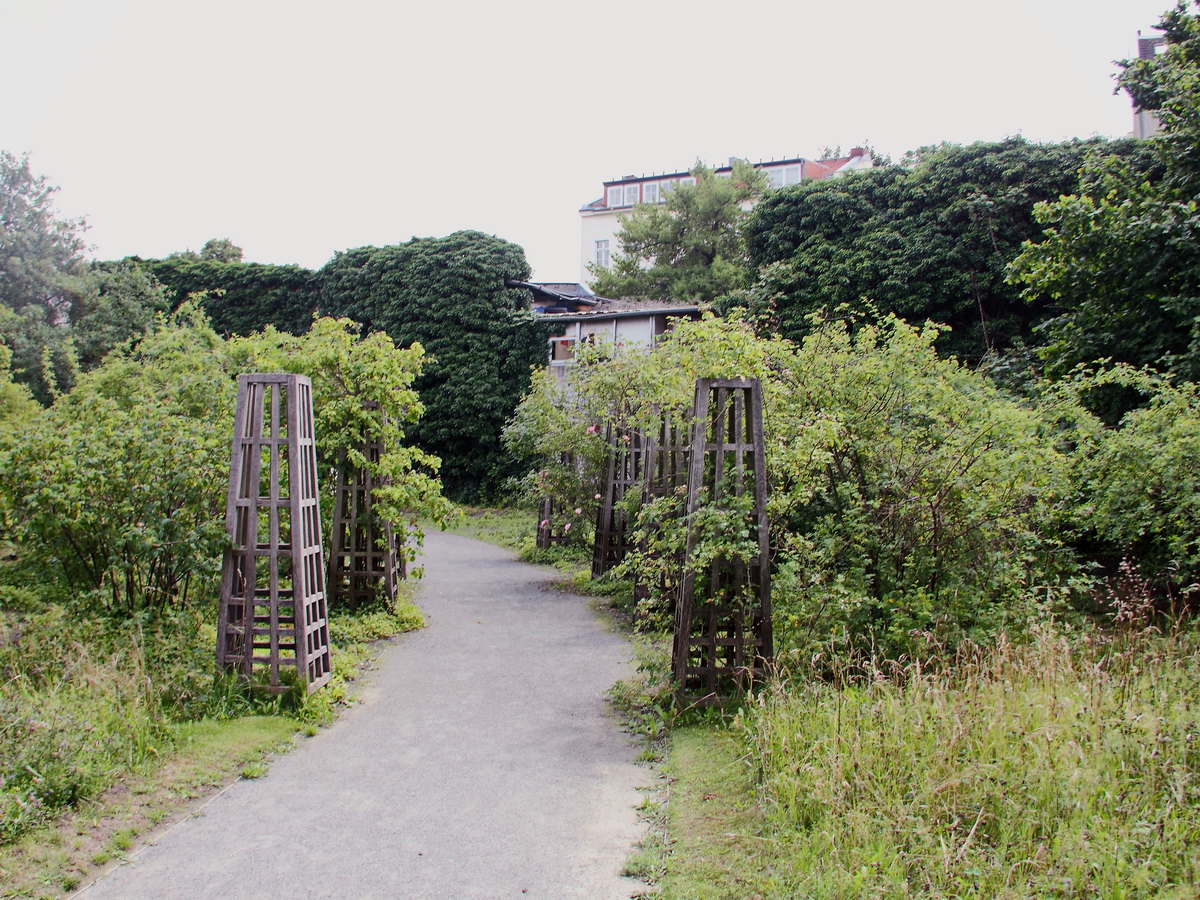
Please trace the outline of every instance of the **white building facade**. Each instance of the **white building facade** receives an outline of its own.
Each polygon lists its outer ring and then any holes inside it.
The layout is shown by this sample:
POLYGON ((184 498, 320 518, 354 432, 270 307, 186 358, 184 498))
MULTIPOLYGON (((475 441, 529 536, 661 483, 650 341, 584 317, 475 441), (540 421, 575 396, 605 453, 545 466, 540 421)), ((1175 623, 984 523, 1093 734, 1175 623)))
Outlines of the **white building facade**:
MULTIPOLYGON (((651 204, 664 202, 666 195, 678 185, 695 183, 695 179, 688 171, 648 176, 628 176, 604 183, 603 194, 600 199, 581 207, 581 283, 588 284, 588 266, 593 264, 608 268, 619 248, 616 236, 620 229, 620 216, 631 211, 638 204, 651 204)), ((809 181, 818 180, 873 166, 873 159, 863 148, 854 148, 849 156, 822 160, 795 158, 751 164, 767 176, 771 189, 809 181)), ((734 160, 730 159, 729 165, 713 169, 716 176, 726 176, 731 173, 734 160)))

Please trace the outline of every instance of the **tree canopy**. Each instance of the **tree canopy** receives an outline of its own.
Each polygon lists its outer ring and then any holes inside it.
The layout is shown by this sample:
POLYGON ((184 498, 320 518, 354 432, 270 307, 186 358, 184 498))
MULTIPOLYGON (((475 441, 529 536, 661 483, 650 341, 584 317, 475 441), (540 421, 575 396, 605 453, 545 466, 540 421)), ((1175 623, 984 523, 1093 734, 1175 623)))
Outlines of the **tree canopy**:
POLYGON ((614 257, 612 268, 589 265, 593 291, 605 296, 710 301, 745 286, 748 270, 741 225, 750 206, 767 187, 766 177, 746 161, 736 160, 728 177, 719 176, 700 163, 691 171, 695 184, 680 184, 666 194, 663 204, 642 204, 621 218, 621 229, 617 236, 620 249, 614 257))
POLYGON ((1014 273, 1030 304, 1052 304, 1058 315, 1047 323, 1045 356, 1048 372, 1061 375, 1079 364, 1103 359, 1152 366, 1196 381, 1200 375, 1200 245, 1196 238, 1200 224, 1200 19, 1182 3, 1166 13, 1159 27, 1165 37, 1165 51, 1151 59, 1122 62, 1118 82, 1140 106, 1157 111, 1163 130, 1126 159, 1098 151, 1089 158, 1078 190, 1040 204, 1034 213, 1044 232, 1039 240, 1029 243, 1015 263, 1014 273))
POLYGON ((1023 302, 1018 288, 1006 282, 1007 269, 1023 242, 1038 233, 1032 206, 1076 189, 1077 171, 1093 142, 1038 145, 1013 137, 1002 142, 929 147, 913 155, 904 166, 885 166, 768 193, 750 216, 746 229, 750 263, 760 274, 750 294, 752 308, 769 317, 784 336, 797 340, 811 328, 810 317, 821 310, 848 309, 860 317, 893 314, 915 323, 931 320, 952 328, 937 341, 940 351, 972 362, 1030 336, 1032 329, 1045 315, 1045 304, 1023 302))
POLYGON ((360 321, 370 330, 384 330, 401 345, 419 343, 430 357, 416 385, 427 412, 410 432, 417 445, 443 459, 441 473, 448 495, 462 498, 500 491, 505 479, 516 474, 511 457, 501 448, 500 433, 529 385, 531 367, 545 366, 548 329, 529 312, 529 297, 525 290, 505 288, 505 279, 528 280, 530 270, 522 248, 501 239, 473 231, 461 231, 442 238, 417 238, 405 244, 360 248, 339 253, 321 270, 324 312, 360 321))

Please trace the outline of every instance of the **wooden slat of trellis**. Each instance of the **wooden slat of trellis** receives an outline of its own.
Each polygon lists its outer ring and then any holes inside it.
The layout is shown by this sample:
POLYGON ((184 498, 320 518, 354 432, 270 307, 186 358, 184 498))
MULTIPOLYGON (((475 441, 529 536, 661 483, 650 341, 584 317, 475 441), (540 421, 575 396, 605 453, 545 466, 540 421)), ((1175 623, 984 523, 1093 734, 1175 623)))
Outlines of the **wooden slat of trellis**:
MULTIPOLYGON (((644 454, 644 468, 643 505, 647 504, 659 498, 672 495, 687 484, 687 462, 690 451, 690 430, 691 410, 673 414, 668 410, 659 414, 659 427, 647 437, 644 454)), ((635 619, 641 619, 652 613, 663 613, 669 618, 674 616, 677 595, 680 585, 678 580, 669 576, 651 583, 635 579, 633 586, 635 619)), ((639 548, 644 555, 651 556, 648 541, 644 541, 639 548)), ((676 571, 683 565, 681 555, 667 571, 676 571)), ((682 516, 684 512, 682 498, 676 515, 682 516)))
MULTIPOLYGON (((712 702, 748 689, 752 682, 761 678, 773 654, 769 570, 769 539, 766 512, 765 442, 763 436, 761 386, 757 379, 721 380, 702 379, 697 383, 695 417, 687 485, 687 516, 690 523, 702 502, 720 505, 724 498, 751 496, 752 514, 746 537, 757 545, 757 554, 747 562, 732 558, 716 558, 700 573, 686 566, 676 612, 672 670, 681 695, 694 703, 712 702)), ((694 528, 689 528, 686 557, 690 559, 699 537, 694 528)))
POLYGON ((643 477, 645 439, 640 429, 623 429, 610 424, 605 431, 608 447, 607 470, 597 515, 593 552, 592 577, 598 578, 620 563, 634 546, 632 538, 632 523, 628 521, 623 503, 627 493, 642 487, 643 477))
POLYGON ((257 374, 239 376, 226 520, 230 546, 224 559, 218 626, 217 663, 251 681, 264 676, 267 689, 277 692, 288 689, 286 672, 293 670, 311 693, 329 681, 331 669, 319 508, 311 387, 307 377, 285 374, 257 374))
MULTIPOLYGON (((373 509, 373 493, 377 485, 375 477, 367 466, 348 471, 344 453, 339 462, 328 583, 331 606, 354 610, 373 601, 381 590, 387 609, 394 609, 400 580, 405 577, 405 568, 391 524, 379 519, 373 509)), ((369 464, 377 463, 383 454, 383 443, 375 440, 362 449, 369 464)), ((379 404, 363 404, 377 408, 379 404)))

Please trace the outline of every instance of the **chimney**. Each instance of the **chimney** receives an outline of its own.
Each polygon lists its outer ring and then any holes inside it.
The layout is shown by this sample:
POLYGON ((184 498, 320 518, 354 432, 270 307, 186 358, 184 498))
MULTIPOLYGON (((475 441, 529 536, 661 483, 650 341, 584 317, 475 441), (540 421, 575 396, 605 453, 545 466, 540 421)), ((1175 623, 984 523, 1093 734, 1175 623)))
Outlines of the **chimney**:
POLYGON ((1162 36, 1146 38, 1142 36, 1140 29, 1138 32, 1138 55, 1139 59, 1154 59, 1158 47, 1164 43, 1164 39, 1162 36))
POLYGON ((861 157, 866 155, 866 149, 861 147, 858 147, 851 149, 849 156, 850 159, 861 157))

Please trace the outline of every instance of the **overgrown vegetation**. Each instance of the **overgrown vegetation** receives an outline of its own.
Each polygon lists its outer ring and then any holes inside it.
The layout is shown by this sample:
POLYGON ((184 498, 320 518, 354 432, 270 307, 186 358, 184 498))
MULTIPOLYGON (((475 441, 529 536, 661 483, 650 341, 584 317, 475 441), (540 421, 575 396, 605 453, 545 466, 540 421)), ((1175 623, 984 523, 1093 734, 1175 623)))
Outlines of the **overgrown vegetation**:
POLYGON ((336 648, 334 686, 307 699, 297 692, 267 698, 214 671, 217 578, 225 540, 223 522, 236 375, 242 371, 285 370, 309 375, 313 382, 320 470, 331 474, 339 464, 368 464, 389 483, 375 509, 392 520, 411 554, 419 538, 418 519, 444 521, 451 510, 436 481, 437 460, 406 443, 405 430, 422 411, 412 386, 423 361, 420 346, 401 350, 382 332, 361 339, 353 323, 321 318, 300 338, 273 331, 224 341, 196 306, 189 304, 134 346, 115 351, 44 411, 10 383, 0 433, 0 503, 5 543, 0 568, 0 843, 8 842, 93 798, 123 774, 144 772, 170 754, 183 723, 282 713, 315 727, 345 696, 345 683, 366 658, 365 643, 419 625, 421 615, 407 603, 396 610, 368 609, 353 617, 335 610, 329 627, 336 648), (377 437, 388 447, 377 462, 362 458, 362 444, 377 437))

